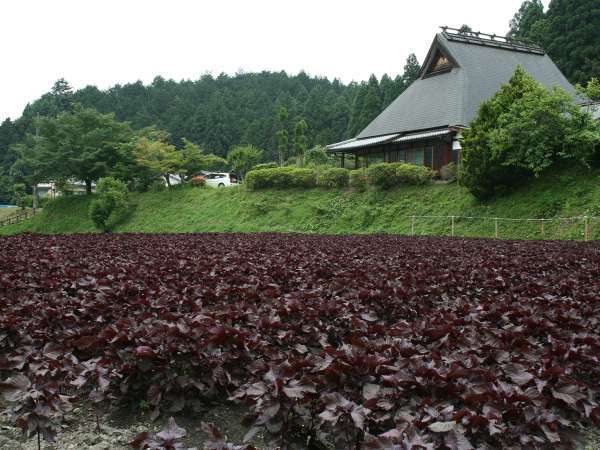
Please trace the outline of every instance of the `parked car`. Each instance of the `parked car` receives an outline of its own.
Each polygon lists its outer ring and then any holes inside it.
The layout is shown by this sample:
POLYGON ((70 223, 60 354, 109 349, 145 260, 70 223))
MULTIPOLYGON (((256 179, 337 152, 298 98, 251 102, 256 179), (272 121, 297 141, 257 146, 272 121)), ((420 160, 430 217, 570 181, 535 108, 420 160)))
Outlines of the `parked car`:
POLYGON ((205 178, 207 186, 216 187, 225 187, 235 185, 237 184, 237 179, 234 174, 230 173, 216 172, 202 172, 201 175, 205 178))

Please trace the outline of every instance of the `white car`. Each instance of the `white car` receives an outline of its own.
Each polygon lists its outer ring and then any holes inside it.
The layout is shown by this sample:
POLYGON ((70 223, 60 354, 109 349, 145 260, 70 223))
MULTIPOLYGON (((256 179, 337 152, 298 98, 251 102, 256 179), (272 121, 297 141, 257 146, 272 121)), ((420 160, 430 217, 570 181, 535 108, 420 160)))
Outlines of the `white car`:
POLYGON ((237 180, 234 174, 230 173, 212 172, 203 172, 202 175, 206 181, 206 185, 212 187, 225 187, 235 185, 237 185, 237 180))

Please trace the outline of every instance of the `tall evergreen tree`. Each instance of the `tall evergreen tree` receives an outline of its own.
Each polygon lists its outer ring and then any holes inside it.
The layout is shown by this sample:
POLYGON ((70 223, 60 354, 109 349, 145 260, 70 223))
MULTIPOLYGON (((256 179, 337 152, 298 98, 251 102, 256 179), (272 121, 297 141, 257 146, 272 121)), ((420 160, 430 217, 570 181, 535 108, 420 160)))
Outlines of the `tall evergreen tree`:
POLYGON ((73 106, 73 90, 69 83, 63 78, 59 78, 54 84, 51 90, 51 94, 53 97, 56 105, 59 112, 67 111, 71 111, 73 106))
POLYGON ((360 115, 360 129, 362 129, 368 125, 382 110, 382 99, 378 81, 375 75, 371 75, 368 82, 360 115))
POLYGON ((404 84, 407 88, 414 81, 419 77, 421 71, 421 67, 415 54, 411 53, 408 57, 405 64, 404 68, 403 77, 404 84))
POLYGON ((276 134, 277 138, 277 145, 279 165, 282 167, 287 156, 288 148, 288 133, 287 128, 288 112, 286 108, 282 106, 279 109, 277 113, 278 125, 278 129, 276 134))
POLYGON ((510 23, 510 29, 507 36, 511 38, 534 42, 535 43, 541 44, 543 40, 543 36, 541 34, 541 22, 545 17, 543 4, 542 4, 541 0, 525 0, 522 4, 519 10, 514 16, 510 23))
POLYGON ((304 156, 306 151, 308 147, 306 133, 308 126, 306 122, 302 118, 296 122, 294 129, 294 151, 295 155, 299 157, 301 167, 305 166, 304 165, 304 156))
POLYGON ((596 0, 551 0, 543 25, 543 43, 548 53, 571 82, 585 82, 591 78, 600 75, 600 2, 596 0))

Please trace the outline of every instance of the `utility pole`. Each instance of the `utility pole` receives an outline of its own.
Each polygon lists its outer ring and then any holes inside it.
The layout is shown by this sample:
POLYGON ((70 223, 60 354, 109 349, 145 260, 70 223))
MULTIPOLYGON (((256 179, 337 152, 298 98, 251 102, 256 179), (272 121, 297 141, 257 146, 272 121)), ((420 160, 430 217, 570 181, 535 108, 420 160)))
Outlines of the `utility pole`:
MULTIPOLYGON (((34 181, 33 190, 33 205, 34 214, 38 206, 37 184, 37 181, 34 181)), ((35 138, 36 142, 38 141, 39 137, 39 113, 38 111, 37 115, 35 127, 35 138)))

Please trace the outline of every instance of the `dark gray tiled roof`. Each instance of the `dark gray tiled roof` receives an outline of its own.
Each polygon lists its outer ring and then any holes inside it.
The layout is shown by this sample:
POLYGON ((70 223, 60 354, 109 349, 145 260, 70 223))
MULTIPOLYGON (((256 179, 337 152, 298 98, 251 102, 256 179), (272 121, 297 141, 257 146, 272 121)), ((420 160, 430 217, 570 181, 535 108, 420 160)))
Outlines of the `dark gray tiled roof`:
POLYGON ((519 64, 537 81, 550 88, 554 85, 560 86, 574 95, 575 91, 573 87, 546 54, 508 50, 503 48, 478 45, 471 43, 452 41, 446 38, 443 32, 436 36, 434 43, 449 53, 459 66, 446 73, 418 79, 395 100, 358 135, 359 139, 375 136, 449 126, 467 126, 474 117, 480 104, 500 89, 501 85, 509 80, 519 64))

